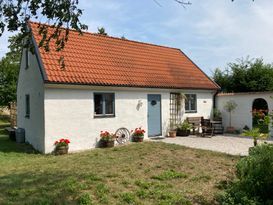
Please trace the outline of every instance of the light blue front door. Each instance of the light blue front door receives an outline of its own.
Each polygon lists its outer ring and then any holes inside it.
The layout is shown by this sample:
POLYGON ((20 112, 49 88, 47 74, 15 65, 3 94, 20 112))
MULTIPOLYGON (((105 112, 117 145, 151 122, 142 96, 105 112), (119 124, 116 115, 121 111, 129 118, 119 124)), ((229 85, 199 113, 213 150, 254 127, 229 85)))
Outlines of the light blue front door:
POLYGON ((148 136, 150 137, 154 136, 158 136, 162 134, 161 131, 161 95, 155 94, 149 94, 148 97, 148 136))

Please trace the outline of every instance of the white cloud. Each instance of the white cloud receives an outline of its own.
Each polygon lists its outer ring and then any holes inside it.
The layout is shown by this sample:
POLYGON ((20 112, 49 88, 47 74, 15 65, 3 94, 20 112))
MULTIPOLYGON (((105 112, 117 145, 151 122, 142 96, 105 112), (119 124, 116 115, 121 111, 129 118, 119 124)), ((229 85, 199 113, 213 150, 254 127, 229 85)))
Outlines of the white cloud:
POLYGON ((254 3, 250 1, 237 3, 229 3, 222 1, 216 1, 208 0, 199 15, 200 21, 192 28, 198 37, 200 44, 199 46, 193 48, 193 52, 197 51, 196 61, 199 61, 201 65, 208 66, 207 69, 212 69, 219 66, 224 68, 227 62, 234 61, 234 59, 249 55, 252 57, 262 57, 269 62, 273 62, 273 54, 272 50, 273 44, 273 40, 272 36, 273 32, 273 4, 268 1, 254 3), (205 58, 203 63, 198 60, 202 54, 205 58))

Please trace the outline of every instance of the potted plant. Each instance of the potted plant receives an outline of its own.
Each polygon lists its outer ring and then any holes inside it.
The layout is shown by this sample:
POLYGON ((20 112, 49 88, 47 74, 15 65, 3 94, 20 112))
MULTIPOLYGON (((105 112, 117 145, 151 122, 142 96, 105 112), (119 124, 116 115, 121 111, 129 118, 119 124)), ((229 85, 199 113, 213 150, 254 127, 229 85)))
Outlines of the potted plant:
POLYGON ((131 131, 132 133, 132 141, 135 142, 142 142, 144 137, 145 130, 143 128, 142 130, 140 126, 139 128, 134 128, 136 129, 131 131))
POLYGON ((216 108, 214 108, 213 111, 213 120, 216 121, 222 121, 222 116, 220 110, 219 110, 216 108))
POLYGON ((114 143, 116 138, 115 134, 110 133, 107 131, 101 131, 100 135, 100 139, 99 143, 100 147, 104 148, 109 147, 114 147, 114 143))
MULTIPOLYGON (((242 136, 252 137, 253 139, 254 146, 257 146, 258 142, 258 139, 267 139, 269 135, 265 133, 261 133, 259 128, 253 128, 255 129, 248 130, 244 130, 242 136)), ((251 151, 251 148, 250 149, 251 151)))
POLYGON ((60 155, 67 154, 68 152, 70 140, 68 139, 63 139, 62 137, 62 139, 55 141, 54 146, 55 144, 55 149, 54 151, 56 155, 60 155))
POLYGON ((175 125, 172 121, 170 124, 169 137, 171 138, 175 138, 177 133, 175 125))
POLYGON ((231 126, 231 113, 236 109, 237 105, 234 101, 231 100, 227 102, 226 103, 224 107, 224 108, 229 114, 229 128, 228 126, 226 131, 229 133, 233 133, 235 132, 235 128, 231 126))
POLYGON ((192 124, 190 124, 186 119, 185 121, 177 126, 177 135, 180 136, 188 136, 190 135, 190 131, 192 128, 192 124))

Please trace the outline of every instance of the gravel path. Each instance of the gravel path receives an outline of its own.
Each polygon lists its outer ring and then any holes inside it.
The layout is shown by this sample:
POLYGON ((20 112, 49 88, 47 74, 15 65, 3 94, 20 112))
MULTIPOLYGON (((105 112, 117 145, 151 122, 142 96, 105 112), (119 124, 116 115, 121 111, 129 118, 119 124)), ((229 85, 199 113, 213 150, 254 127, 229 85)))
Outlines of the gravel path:
MULTIPOLYGON (((188 147, 201 149, 215 151, 221 152, 233 155, 239 155, 244 156, 248 155, 248 151, 249 147, 253 146, 253 140, 250 138, 243 137, 237 136, 226 136, 219 135, 209 138, 200 137, 194 136, 182 137, 170 138, 166 138, 159 140, 167 143, 171 143, 186 146, 188 147)), ((269 143, 272 143, 272 140, 270 140, 269 143)))

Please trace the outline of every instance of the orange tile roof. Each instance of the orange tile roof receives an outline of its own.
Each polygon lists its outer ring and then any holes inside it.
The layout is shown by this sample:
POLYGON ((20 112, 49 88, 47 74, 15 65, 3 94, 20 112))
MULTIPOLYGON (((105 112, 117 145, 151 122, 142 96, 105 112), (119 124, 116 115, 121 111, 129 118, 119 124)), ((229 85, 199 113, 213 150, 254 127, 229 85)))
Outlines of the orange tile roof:
MULTIPOLYGON (((220 87, 211 80, 179 49, 155 45, 95 34, 85 32, 81 36, 75 31, 71 30, 69 34, 69 39, 65 46, 64 50, 60 52, 55 51, 54 46, 54 39, 50 44, 51 52, 45 52, 43 48, 39 48, 42 63, 45 70, 45 82, 52 83, 110 86, 140 87, 163 88, 211 89, 217 89, 220 87), (64 56, 65 68, 66 69, 62 70, 59 63, 60 56, 64 56)), ((37 45, 40 43, 41 37, 38 32, 38 23, 29 22, 33 35, 37 45)), ((49 31, 53 29, 49 27, 49 31)))

